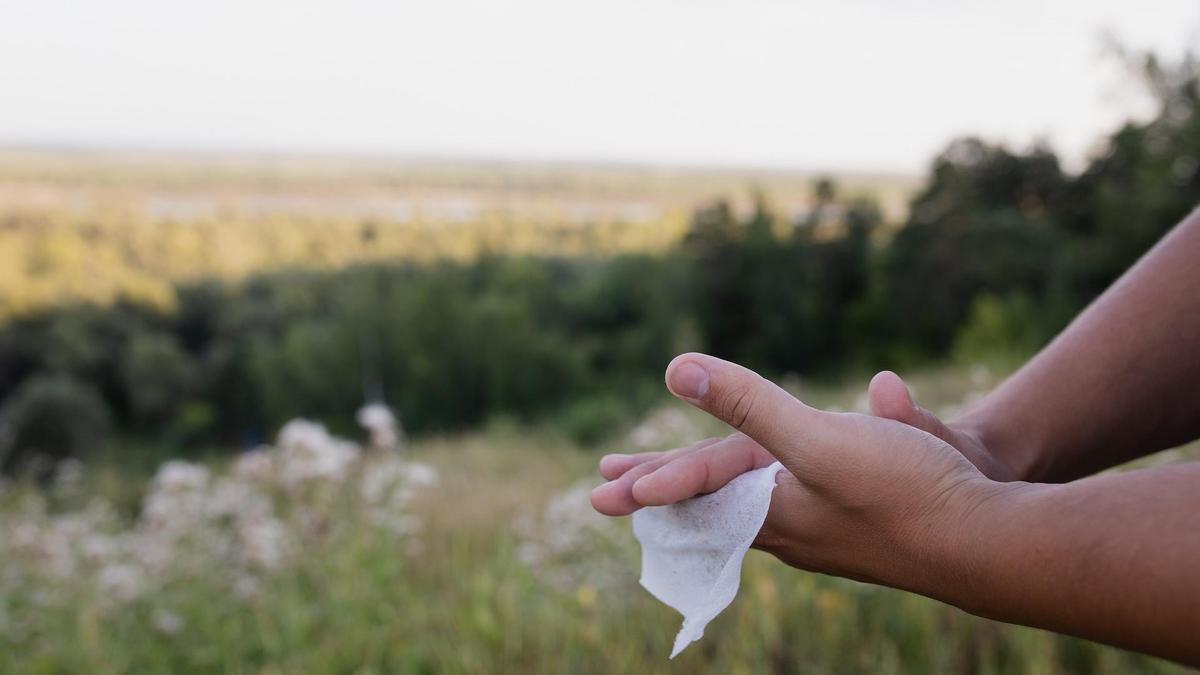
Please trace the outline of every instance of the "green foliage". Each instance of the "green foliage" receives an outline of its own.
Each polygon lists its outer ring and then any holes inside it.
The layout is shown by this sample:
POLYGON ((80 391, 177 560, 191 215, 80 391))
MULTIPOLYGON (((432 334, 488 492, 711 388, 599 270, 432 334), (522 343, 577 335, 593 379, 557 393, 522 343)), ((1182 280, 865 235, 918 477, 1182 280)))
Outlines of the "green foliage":
MULTIPOLYGON (((961 358, 1035 350, 1200 201, 1200 62, 1187 59, 1172 67, 1148 60, 1145 79, 1161 103, 1160 114, 1149 122, 1128 124, 1108 139, 1103 152, 1079 175, 1066 174, 1049 148, 1019 152, 971 138, 955 141, 936 158, 904 224, 889 227, 876 203, 819 178, 807 213, 787 219, 758 191, 751 210, 720 199, 697 211, 676 246, 618 255, 528 256, 488 253, 513 248, 484 246, 479 256, 375 262, 331 270, 276 269, 236 283, 189 281, 166 291, 174 303, 120 301, 107 307, 80 304, 21 316, 0 328, 0 403, 6 404, 30 378, 62 375, 93 387, 120 431, 198 444, 253 444, 290 416, 304 415, 345 430, 362 401, 382 397, 397 408, 407 429, 418 434, 475 427, 493 418, 558 419, 574 438, 593 442, 652 391, 661 392, 661 368, 679 351, 699 349, 745 364, 771 376, 833 372, 846 366, 909 367, 954 353, 961 358)), ((31 266, 55 270, 79 256, 69 236, 39 244, 31 266)), ((390 237, 381 224, 369 220, 350 229, 355 250, 390 237)), ((358 260, 340 240, 336 261, 358 260)))
POLYGON ((627 428, 635 417, 635 413, 626 400, 613 396, 598 396, 581 400, 568 406, 557 415, 556 424, 568 438, 581 445, 592 446, 613 436, 614 432, 627 428))
POLYGON ((1001 297, 990 294, 980 294, 973 301, 967 319, 955 338, 953 353, 956 360, 963 363, 972 363, 1007 357, 1017 357, 1028 354, 1038 346, 1043 334, 1042 328, 1038 320, 1038 308, 1027 295, 1017 294, 1001 297))
POLYGON ((194 370, 189 358, 172 335, 158 333, 135 334, 128 344, 121 363, 120 372, 123 388, 128 394, 131 412, 136 419, 152 422, 160 422, 177 409, 189 389, 189 381, 194 370))
MULTIPOLYGON (((435 465, 442 480, 404 511, 421 525, 410 535, 381 534, 354 480, 333 488, 318 518, 292 521, 286 530, 304 545, 277 568, 254 575, 250 594, 231 592, 235 571, 186 551, 174 560, 175 574, 127 603, 93 582, 106 564, 87 562, 66 578, 21 574, 45 558, 41 548, 7 560, 0 580, 0 672, 183 673, 235 672, 429 673, 800 672, 821 675, 852 673, 1066 673, 1113 675, 1187 672, 1174 664, 1090 642, 971 616, 955 608, 915 594, 791 569, 757 550, 748 553, 737 599, 706 628, 704 638, 670 662, 667 658, 680 616, 637 586, 638 555, 627 520, 598 517, 588 503, 589 484, 563 489, 595 466, 598 453, 583 451, 557 437, 526 429, 417 440, 407 456, 435 465), (326 526, 295 528, 313 521, 326 526)), ((107 461, 87 464, 80 507, 101 496, 131 500, 154 472, 152 466, 131 468, 126 452, 107 461), (130 495, 112 494, 119 483, 130 495)), ((0 499, 0 531, 79 532, 87 520, 53 505, 64 528, 30 513, 14 484, 0 499)), ((943 368, 919 376, 924 403, 936 407, 954 403, 975 386, 966 368, 943 368)), ((822 393, 829 405, 850 407, 864 385, 861 381, 822 393)), ((304 495, 279 495, 278 513, 287 512, 304 495)), ((131 508, 115 532, 127 531, 138 510, 131 508)))
POLYGON ((29 463, 50 462, 63 458, 80 455, 101 445, 108 430, 109 421, 103 400, 93 388, 64 376, 48 375, 29 378, 0 408, 0 469, 7 470, 30 468, 40 473, 45 467, 30 467, 29 463))

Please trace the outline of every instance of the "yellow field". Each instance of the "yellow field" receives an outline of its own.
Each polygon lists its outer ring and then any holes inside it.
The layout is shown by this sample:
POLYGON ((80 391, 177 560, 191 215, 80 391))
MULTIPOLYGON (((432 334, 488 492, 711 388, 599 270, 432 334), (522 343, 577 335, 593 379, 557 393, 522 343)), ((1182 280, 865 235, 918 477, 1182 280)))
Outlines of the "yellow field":
MULTIPOLYGON (((74 300, 106 302, 121 296, 169 304, 174 281, 211 277, 234 281, 255 272, 286 266, 331 268, 369 259, 470 259, 484 253, 604 256, 629 251, 662 251, 679 241, 696 206, 723 196, 745 211, 760 190, 786 219, 800 216, 811 206, 813 173, 494 163, 406 162, 371 158, 190 156, 142 154, 21 152, 0 150, 0 318, 74 300)), ((872 194, 892 220, 899 220, 917 180, 902 176, 835 176, 845 195, 872 194)))

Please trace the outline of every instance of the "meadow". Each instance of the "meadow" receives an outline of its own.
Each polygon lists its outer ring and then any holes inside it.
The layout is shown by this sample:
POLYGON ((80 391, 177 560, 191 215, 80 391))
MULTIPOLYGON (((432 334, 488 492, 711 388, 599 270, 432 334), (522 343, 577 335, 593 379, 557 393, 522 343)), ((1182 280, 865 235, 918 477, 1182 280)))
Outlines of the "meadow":
MULTIPOLYGON (((0 672, 467 673, 569 672, 1024 673, 1182 673, 1171 664, 1049 633, 983 620, 923 597, 789 569, 763 553, 749 554, 738 599, 674 662, 666 658, 680 618, 637 586, 638 554, 627 519, 605 519, 589 509, 588 492, 599 480, 593 466, 603 451, 663 449, 722 432, 716 424, 677 404, 667 402, 600 448, 582 449, 550 429, 498 423, 476 433, 422 439, 397 450, 339 440, 314 422, 290 422, 272 446, 236 456, 154 465, 108 460, 62 464, 50 486, 9 480, 0 492, 0 672)), ((943 366, 910 374, 918 398, 948 416, 997 383, 1006 366, 943 366)), ((815 405, 846 410, 862 409, 865 376, 837 382, 788 381, 791 390, 815 405)), ((1197 454, 1185 448, 1150 460, 1175 461, 1197 454)))

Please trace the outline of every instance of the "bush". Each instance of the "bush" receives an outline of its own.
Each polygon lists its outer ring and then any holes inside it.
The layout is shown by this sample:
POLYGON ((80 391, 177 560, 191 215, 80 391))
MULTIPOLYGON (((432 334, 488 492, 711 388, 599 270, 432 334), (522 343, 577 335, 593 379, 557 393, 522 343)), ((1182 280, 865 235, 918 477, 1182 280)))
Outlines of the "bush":
POLYGON ((967 319, 955 338, 953 352, 955 360, 968 363, 1023 356, 1035 350, 1042 341, 1042 326, 1035 303, 1025 294, 1013 294, 1001 297, 990 294, 983 294, 976 297, 971 306, 967 319))
POLYGON ((611 437, 628 426, 633 418, 628 403, 615 396, 597 396, 584 399, 568 406, 558 415, 557 426, 562 432, 577 443, 587 446, 593 446, 611 437))
POLYGON ((157 333, 146 333, 133 336, 126 348, 120 373, 134 419, 147 427, 156 427, 172 417, 177 407, 187 392, 192 373, 192 366, 188 356, 172 335, 157 333))
POLYGON ((53 463, 65 458, 78 456, 103 444, 109 425, 109 413, 100 395, 94 388, 64 376, 34 376, 25 382, 5 403, 0 412, 0 470, 10 472, 44 460, 53 463))

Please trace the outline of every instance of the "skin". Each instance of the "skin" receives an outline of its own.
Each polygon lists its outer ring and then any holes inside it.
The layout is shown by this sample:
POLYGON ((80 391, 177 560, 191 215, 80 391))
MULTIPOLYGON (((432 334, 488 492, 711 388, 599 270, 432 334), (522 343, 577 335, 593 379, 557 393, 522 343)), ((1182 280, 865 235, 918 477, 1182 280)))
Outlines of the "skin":
POLYGON ((885 370, 869 385, 870 415, 819 411, 743 367, 703 354, 682 354, 667 367, 666 384, 676 396, 731 425, 738 433, 665 453, 605 456, 599 467, 607 482, 592 493, 593 507, 607 515, 624 516, 644 506, 665 505, 716 490, 741 473, 779 460, 784 464, 767 518, 755 545, 794 567, 905 589, 947 602, 981 616, 1049 629, 1200 666, 1200 463, 1184 463, 1083 478, 1101 470, 1200 436, 1200 278, 1200 216, 1194 213, 1158 244, 1034 359, 958 420, 946 424, 914 402, 901 378, 885 370))

